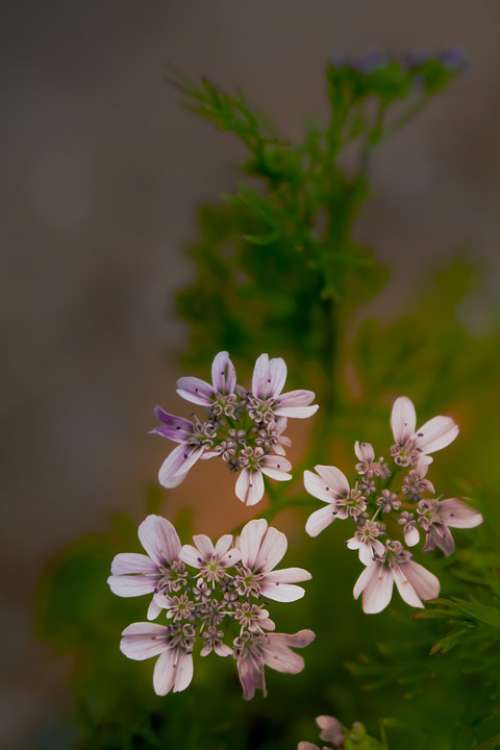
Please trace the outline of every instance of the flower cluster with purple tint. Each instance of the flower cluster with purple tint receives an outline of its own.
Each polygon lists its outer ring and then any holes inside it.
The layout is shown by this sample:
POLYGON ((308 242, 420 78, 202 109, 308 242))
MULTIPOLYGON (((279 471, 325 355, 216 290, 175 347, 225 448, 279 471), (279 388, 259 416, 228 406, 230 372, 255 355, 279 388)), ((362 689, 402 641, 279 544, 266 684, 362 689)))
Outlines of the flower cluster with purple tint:
POLYGON ((231 534, 224 535, 214 544, 207 535, 193 536, 193 544, 182 545, 174 526, 165 518, 151 514, 139 526, 138 537, 147 554, 121 553, 114 558, 108 583, 113 593, 124 598, 152 594, 147 615, 149 621, 165 614, 167 623, 139 622, 129 625, 122 633, 120 649, 129 659, 142 660, 157 656, 153 677, 154 690, 159 695, 183 691, 192 682, 194 667, 193 652, 198 645, 202 658, 212 653, 222 657, 232 656, 235 660, 245 699, 250 700, 259 688, 266 694, 265 665, 279 672, 294 674, 303 670, 304 659, 291 649, 308 646, 316 637, 310 629, 293 634, 275 633, 275 624, 266 608, 266 601, 294 602, 306 593, 298 583, 311 579, 310 572, 301 568, 275 569, 286 553, 287 541, 286 535, 271 526, 263 519, 249 521, 235 540, 231 534))
POLYGON ((381 457, 377 459, 373 446, 365 442, 356 442, 354 448, 358 462, 355 466, 357 478, 352 488, 343 472, 335 466, 315 466, 315 472, 304 472, 304 486, 310 494, 324 502, 325 506, 310 515, 306 524, 306 532, 313 538, 337 519, 352 519, 355 525, 354 535, 347 541, 347 548, 358 551, 359 558, 365 567, 354 587, 354 598, 361 596, 364 613, 379 613, 390 603, 394 583, 402 599, 412 607, 423 607, 423 602, 439 596, 440 584, 436 576, 414 560, 409 548, 415 547, 424 536, 423 552, 438 549, 447 556, 456 548, 450 528, 472 528, 482 523, 482 515, 458 498, 439 499, 433 484, 427 477, 428 468, 433 461, 432 454, 448 446, 458 435, 459 429, 453 419, 443 416, 433 417, 418 429, 414 405, 409 398, 399 396, 394 403, 391 415, 391 425, 394 441, 390 449, 391 466, 381 457), (402 541, 389 537, 388 527, 392 537, 400 528, 402 541), (398 491, 392 486, 397 478, 400 485, 398 491))
POLYGON ((194 414, 191 419, 175 416, 157 406, 155 412, 160 424, 151 432, 179 444, 167 457, 159 471, 159 481, 166 489, 178 486, 198 460, 219 457, 227 464, 230 470, 239 474, 235 488, 236 496, 247 505, 254 505, 262 499, 264 492, 264 476, 280 481, 291 480, 291 463, 284 457, 290 441, 284 434, 288 418, 306 418, 312 416, 319 407, 313 404, 315 394, 309 390, 295 390, 282 393, 287 377, 286 362, 281 358, 271 358, 266 354, 260 355, 255 364, 250 391, 237 384, 236 371, 227 352, 219 352, 213 360, 211 384, 192 376, 180 378, 177 383, 177 393, 186 400, 207 409, 203 420, 194 414))

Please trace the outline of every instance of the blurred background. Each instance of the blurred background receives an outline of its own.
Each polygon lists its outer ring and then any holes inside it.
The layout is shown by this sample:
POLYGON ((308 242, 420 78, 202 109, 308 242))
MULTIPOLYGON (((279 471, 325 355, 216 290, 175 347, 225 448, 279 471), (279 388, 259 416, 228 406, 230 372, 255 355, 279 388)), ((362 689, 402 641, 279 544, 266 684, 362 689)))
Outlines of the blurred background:
MULTIPOLYGON (((241 87, 260 110, 269 113, 284 133, 297 137, 308 117, 326 112, 322 69, 332 56, 460 47, 471 61, 470 70, 434 101, 422 115, 379 152, 373 174, 375 196, 362 215, 357 236, 368 239, 392 271, 390 284, 362 313, 390 321, 416 299, 423 274, 462 253, 487 267, 488 295, 498 295, 499 281, 500 59, 500 5, 494 0, 441 0, 428 4, 403 1, 336 0, 251 2, 185 0, 141 3, 140 2, 6 3, 2 27, 3 164, 2 323, 6 350, 2 372, 2 477, 5 516, 1 531, 3 663, 0 702, 0 744, 6 748, 51 747, 51 727, 70 704, 68 685, 70 663, 33 635, 33 610, 39 576, 59 550, 85 532, 103 530, 112 511, 129 511, 136 520, 142 517, 144 486, 154 479, 167 445, 146 434, 153 424, 152 406, 158 402, 175 411, 178 403, 172 384, 181 372, 176 359, 185 346, 185 329, 173 312, 173 293, 191 280, 194 271, 183 251, 194 236, 195 206, 234 188, 238 178, 233 164, 241 157, 240 145, 184 111, 162 77, 169 63, 193 77, 206 75, 229 89, 241 87)), ((197 528, 220 533, 243 516, 221 471, 211 466, 192 474, 170 501, 173 510, 195 504, 197 528), (221 517, 199 502, 208 478, 221 484, 221 517)), ((486 294, 464 307, 468 327, 478 331, 489 314, 486 294)))

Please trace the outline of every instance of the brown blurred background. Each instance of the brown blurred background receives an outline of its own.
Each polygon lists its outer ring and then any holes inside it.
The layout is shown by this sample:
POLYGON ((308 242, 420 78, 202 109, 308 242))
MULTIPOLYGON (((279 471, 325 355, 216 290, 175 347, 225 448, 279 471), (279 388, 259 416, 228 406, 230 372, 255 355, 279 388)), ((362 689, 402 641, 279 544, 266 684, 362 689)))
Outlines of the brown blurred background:
MULTIPOLYGON (((32 637, 32 603, 37 577, 51 555, 82 532, 103 527, 110 511, 121 508, 140 513, 145 482, 153 478, 169 446, 147 435, 156 401, 173 410, 179 406, 172 385, 177 374, 175 354, 182 349, 184 330, 171 309, 175 290, 190 278, 191 270, 182 249, 194 235, 194 207, 235 186, 239 146, 180 109, 174 92, 161 81, 169 62, 192 76, 206 75, 228 87, 240 87, 291 136, 300 134, 304 118, 326 111, 322 69, 331 56, 459 47, 469 56, 472 69, 383 151, 375 166, 376 198, 365 213, 359 231, 394 268, 392 284, 375 306, 377 314, 392 314, 415 290, 416 282, 431 265, 465 249, 492 264, 491 287, 498 290, 500 131, 500 4, 495 0, 437 0, 426 3, 390 0, 253 0, 252 4, 227 0, 141 2, 6 2, 3 7, 3 167, 2 317, 6 354, 2 372, 2 478, 5 509, 1 533, 3 650, 0 707, 0 745, 24 748, 35 727, 50 724, 50 713, 65 700, 65 665, 32 637)), ((192 474, 178 492, 175 503, 184 505, 203 492, 211 467, 192 474)), ((199 521, 211 525, 210 508, 199 521)))

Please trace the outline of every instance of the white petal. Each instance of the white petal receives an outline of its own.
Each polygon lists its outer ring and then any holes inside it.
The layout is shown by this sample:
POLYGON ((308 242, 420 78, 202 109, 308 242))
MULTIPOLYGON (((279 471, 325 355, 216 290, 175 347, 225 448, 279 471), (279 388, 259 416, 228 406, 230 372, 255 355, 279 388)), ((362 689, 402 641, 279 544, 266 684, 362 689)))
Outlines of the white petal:
POLYGON ((167 627, 147 622, 141 622, 137 623, 133 623, 123 630, 120 645, 120 649, 123 654, 129 658, 135 660, 144 660, 160 654, 167 648, 166 641, 167 627))
POLYGON ((370 443, 357 441, 356 440, 354 448, 355 454, 360 461, 366 461, 370 462, 374 460, 375 454, 373 447, 370 443))
POLYGON ((291 602, 296 601, 303 597, 306 591, 300 586, 290 584, 270 583, 269 584, 264 581, 261 591, 262 595, 274 601, 287 602, 291 602))
POLYGON ((155 578, 140 575, 126 575, 112 576, 108 577, 107 582, 112 592, 116 595, 122 597, 133 597, 155 592, 155 578))
POLYGON ((198 569, 202 566, 203 560, 200 554, 199 550, 191 545, 185 544, 181 549, 179 554, 179 558, 185 563, 190 566, 198 569))
POLYGON ((175 675, 175 665, 177 649, 170 648, 163 652, 156 662, 153 674, 153 684, 155 693, 160 696, 168 694, 172 689, 174 685, 175 675))
POLYGON ((225 534, 219 538, 215 546, 215 552, 217 556, 222 556, 230 549, 233 542, 233 534, 225 534))
POLYGON ((314 512, 308 517, 305 528, 308 535, 315 538, 317 536, 334 521, 336 516, 335 511, 331 505, 329 505, 314 512))
POLYGON ((232 394, 236 385, 236 374, 234 366, 227 351, 222 351, 217 354, 214 359, 212 365, 212 382, 214 390, 220 393, 227 394, 232 394))
POLYGON ((200 379, 193 377, 182 377, 177 382, 177 392, 179 396, 192 403, 205 406, 210 404, 214 394, 214 390, 210 384, 200 379))
POLYGON ((157 515, 149 515, 140 525, 138 529, 138 536, 142 545, 153 561, 159 565, 172 562, 177 559, 181 548, 181 544, 177 533, 172 523, 166 519, 157 515))
POLYGON ((439 502, 438 507, 439 516, 444 524, 450 527, 457 528, 473 528, 479 525, 483 522, 483 516, 476 510, 472 508, 462 501, 454 498, 450 498, 439 502))
POLYGON ((270 384, 269 363, 269 358, 267 353, 262 353, 257 359, 254 368, 252 379, 252 394, 258 398, 263 398, 267 397, 268 389, 270 384))
POLYGON ((147 619, 152 620, 156 619, 162 610, 162 608, 159 603, 155 599, 155 597, 153 597, 148 608, 147 615, 147 619))
POLYGON ((404 440, 414 434, 416 426, 416 414, 414 406, 411 400, 406 397, 400 397, 395 400, 392 408, 391 417, 391 427, 395 442, 404 442, 404 440))
POLYGON ((265 466, 263 465, 261 469, 261 473, 276 481, 288 481, 292 479, 292 475, 283 471, 265 466))
POLYGON ((238 542, 238 546, 242 554, 242 560, 243 564, 250 568, 254 567, 262 540, 268 527, 268 522, 264 519, 254 519, 243 526, 238 542))
POLYGON ((234 565, 241 560, 241 552, 236 548, 231 548, 219 558, 221 564, 225 567, 230 567, 234 565))
POLYGON ((315 398, 315 394, 313 391, 301 389, 302 390, 295 390, 284 393, 280 395, 276 402, 279 407, 296 407, 309 406, 315 398))
POLYGON ((353 591, 353 596, 356 601, 369 583, 372 577, 372 576, 376 575, 376 564, 371 564, 364 569, 358 578, 354 586, 353 591))
POLYGON ((320 748, 316 745, 312 743, 305 741, 300 741, 297 746, 297 750, 320 750, 320 748))
POLYGON ((420 539, 420 534, 419 529, 415 526, 410 526, 409 529, 404 531, 404 536, 406 545, 410 547, 414 546, 418 544, 420 539))
POLYGON ((272 583, 276 582, 283 583, 294 583, 311 580, 312 576, 310 572, 302 568, 295 567, 291 567, 270 572, 265 577, 265 581, 272 583))
POLYGON ((121 575, 138 573, 153 574, 157 572, 157 564, 144 554, 134 553, 120 553, 115 556, 112 562, 111 571, 112 575, 121 575))
POLYGON ((204 559, 205 559, 214 553, 215 549, 213 544, 211 540, 208 536, 203 534, 193 536, 193 541, 196 547, 199 551, 204 559))
POLYGON ((271 380, 269 396, 276 398, 280 395, 285 384, 287 376, 287 367, 283 358, 273 358, 269 360, 269 369, 271 380))
POLYGON ((373 561, 374 557, 372 545, 370 544, 362 543, 359 549, 359 560, 365 565, 370 565, 373 561))
POLYGON ((235 486, 235 493, 238 498, 249 507, 257 503, 262 499, 264 492, 264 482, 262 473, 260 471, 254 472, 250 471, 247 469, 243 469, 240 474, 235 486))
POLYGON ((179 476, 184 477, 200 458, 204 452, 204 448, 190 448, 184 445, 180 445, 169 455, 160 468, 158 477, 161 485, 167 488, 171 488, 178 485, 178 480, 179 476))
POLYGON ((443 449, 456 439, 459 433, 459 428, 452 418, 443 416, 437 416, 425 423, 417 432, 417 446, 426 453, 431 453, 443 449))
POLYGON ((359 550, 363 543, 360 540, 355 537, 352 537, 347 540, 346 545, 349 549, 354 550, 359 550))
POLYGON ((277 416, 281 416, 291 418, 297 418, 304 419, 309 418, 315 414, 319 410, 319 405, 312 405, 305 407, 279 406, 275 408, 274 412, 277 416))
POLYGON ((286 535, 273 527, 269 527, 266 532, 262 540, 255 562, 255 569, 268 572, 272 570, 282 559, 286 553, 288 544, 286 535))
POLYGON ((261 466, 263 470, 265 466, 265 468, 270 468, 278 470, 281 472, 288 472, 291 470, 292 466, 289 460, 280 456, 272 455, 268 455, 263 458, 261 466))
POLYGON ((232 655, 233 654, 233 650, 228 646, 223 643, 214 647, 214 650, 217 655, 221 657, 227 657, 232 655))
POLYGON ((329 488, 333 490, 334 495, 337 496, 347 492, 349 492, 350 487, 347 478, 341 470, 333 466, 328 466, 318 465, 314 467, 316 471, 326 483, 329 488))
POLYGON ((423 608, 424 605, 413 587, 404 574, 402 570, 399 566, 394 566, 392 570, 394 579, 399 593, 404 602, 413 607, 419 608, 423 608))
POLYGON ((327 503, 332 503, 334 498, 331 490, 323 479, 316 474, 308 470, 304 471, 304 484, 305 488, 309 494, 327 503))
POLYGON ((439 597, 440 587, 439 579, 433 574, 421 565, 413 561, 411 561, 400 567, 420 598, 423 600, 433 599, 439 597))
POLYGON ((179 653, 174 682, 173 692, 180 692, 186 689, 191 683, 193 676, 193 658, 191 653, 179 653))
POLYGON ((376 570, 375 575, 372 575, 368 584, 363 592, 363 611, 367 614, 377 614, 387 607, 391 600, 394 580, 391 572, 382 565, 376 563, 376 570))

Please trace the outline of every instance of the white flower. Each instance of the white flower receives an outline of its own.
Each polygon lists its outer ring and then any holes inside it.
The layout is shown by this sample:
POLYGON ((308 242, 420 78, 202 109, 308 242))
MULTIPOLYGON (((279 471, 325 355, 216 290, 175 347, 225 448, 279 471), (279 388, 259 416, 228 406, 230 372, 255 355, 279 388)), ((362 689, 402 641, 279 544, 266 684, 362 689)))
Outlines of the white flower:
POLYGON ((411 559, 411 553, 403 549, 400 542, 386 542, 386 555, 378 557, 367 566, 359 577, 354 587, 353 594, 357 600, 362 593, 362 601, 363 611, 367 614, 375 614, 380 612, 391 602, 393 586, 394 582, 401 597, 411 607, 422 608, 424 601, 436 598, 439 594, 440 588, 439 580, 428 570, 411 559))
POLYGON ((391 426, 395 443, 391 450, 395 463, 401 466, 416 466, 420 468, 432 462, 431 454, 448 446, 459 435, 459 428, 452 418, 443 416, 437 416, 427 421, 420 428, 416 430, 416 415, 415 408, 411 400, 406 397, 399 397, 394 402, 391 415, 391 426))
POLYGON ((305 592, 303 588, 294 584, 313 578, 307 570, 295 567, 277 570, 273 569, 281 561, 287 550, 287 539, 285 535, 273 527, 269 527, 266 519, 256 519, 246 523, 237 542, 241 555, 242 572, 234 579, 241 591, 246 589, 272 600, 284 602, 290 602, 295 601, 303 597, 305 592))
MULTIPOLYGON (((120 553, 113 558, 111 569, 112 574, 106 581, 115 595, 122 597, 133 597, 152 593, 177 591, 183 581, 185 568, 179 557, 181 545, 178 535, 173 525, 168 520, 156 515, 149 515, 138 527, 138 537, 147 555, 136 553, 120 553)), ((148 619, 156 619, 161 609, 153 597, 148 612, 148 619)))
POLYGON ((213 584, 223 579, 226 573, 226 569, 236 564, 240 560, 241 555, 240 551, 232 546, 233 538, 232 534, 227 534, 220 537, 215 546, 209 537, 203 534, 193 536, 194 547, 191 545, 184 545, 181 550, 179 556, 182 561, 188 565, 200 570, 200 575, 209 583, 213 584))
POLYGON ((308 493, 326 503, 326 507, 312 513, 309 517, 306 524, 306 532, 312 537, 316 536, 333 522, 336 518, 345 519, 351 516, 357 518, 366 508, 365 499, 356 487, 351 490, 348 480, 341 470, 336 467, 317 465, 315 468, 316 474, 310 471, 304 471, 304 484, 308 493))
POLYGON ((268 407, 270 413, 276 417, 307 418, 313 415, 320 406, 311 404, 315 397, 314 391, 306 390, 296 390, 282 393, 287 377, 287 367, 285 361, 281 358, 271 358, 265 353, 260 355, 256 361, 252 379, 252 395, 255 400, 255 409, 260 408, 264 410, 268 407))
POLYGON ((155 656, 159 656, 154 667, 153 680, 154 689, 157 695, 163 696, 171 692, 180 692, 184 690, 190 685, 193 675, 193 660, 189 638, 182 639, 174 646, 170 627, 146 622, 138 622, 130 625, 123 631, 120 645, 120 649, 124 655, 133 660, 144 660, 155 656))

